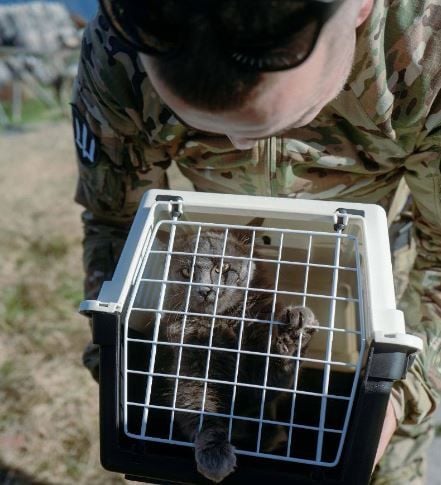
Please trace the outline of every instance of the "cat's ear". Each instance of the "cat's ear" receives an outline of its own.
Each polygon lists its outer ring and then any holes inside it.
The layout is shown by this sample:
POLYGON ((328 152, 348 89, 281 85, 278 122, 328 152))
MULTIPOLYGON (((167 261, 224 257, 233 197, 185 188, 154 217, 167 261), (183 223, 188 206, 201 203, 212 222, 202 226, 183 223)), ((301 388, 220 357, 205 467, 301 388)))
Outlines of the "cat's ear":
POLYGON ((170 236, 170 233, 167 231, 159 229, 156 234, 156 239, 160 245, 166 246, 168 244, 170 236))
POLYGON ((170 232, 166 230, 162 229, 160 229, 156 231, 155 244, 159 250, 167 250, 168 247, 170 242, 170 232))
POLYGON ((256 227, 262 227, 264 222, 264 218, 258 217, 256 217, 254 218, 246 224, 247 226, 256 227))
POLYGON ((158 230, 156 236, 163 244, 165 244, 169 241, 170 235, 171 234, 167 231, 163 230, 158 230))
MULTIPOLYGON (((250 244, 252 240, 252 235, 253 231, 252 229, 246 230, 248 229, 232 229, 229 233, 235 236, 237 240, 244 244, 250 244)), ((255 217, 246 224, 247 227, 262 227, 264 222, 264 218, 259 217, 255 217)))
MULTIPOLYGON (((170 239, 170 234, 169 230, 165 229, 158 229, 156 233, 156 239, 158 243, 163 245, 168 246, 170 239)), ((175 240, 180 239, 185 239, 193 234, 192 230, 185 226, 186 225, 182 225, 177 227, 175 234, 175 240)))

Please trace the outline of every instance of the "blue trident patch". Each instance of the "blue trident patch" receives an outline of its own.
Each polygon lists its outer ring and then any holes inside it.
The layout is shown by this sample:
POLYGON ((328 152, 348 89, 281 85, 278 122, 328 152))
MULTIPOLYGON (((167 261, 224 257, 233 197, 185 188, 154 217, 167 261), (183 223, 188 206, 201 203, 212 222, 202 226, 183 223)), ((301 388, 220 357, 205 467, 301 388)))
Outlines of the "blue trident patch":
POLYGON ((74 137, 78 156, 84 166, 91 167, 98 165, 99 160, 99 141, 90 128, 87 122, 74 105, 72 108, 73 121, 74 137))

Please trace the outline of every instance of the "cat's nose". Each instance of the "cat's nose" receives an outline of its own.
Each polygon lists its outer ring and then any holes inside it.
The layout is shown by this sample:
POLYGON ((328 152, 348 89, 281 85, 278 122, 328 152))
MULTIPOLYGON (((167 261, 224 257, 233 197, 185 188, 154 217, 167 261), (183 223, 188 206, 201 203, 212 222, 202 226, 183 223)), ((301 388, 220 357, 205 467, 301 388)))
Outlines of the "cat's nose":
POLYGON ((198 293, 205 299, 208 297, 213 290, 211 287, 201 286, 198 289, 198 293))

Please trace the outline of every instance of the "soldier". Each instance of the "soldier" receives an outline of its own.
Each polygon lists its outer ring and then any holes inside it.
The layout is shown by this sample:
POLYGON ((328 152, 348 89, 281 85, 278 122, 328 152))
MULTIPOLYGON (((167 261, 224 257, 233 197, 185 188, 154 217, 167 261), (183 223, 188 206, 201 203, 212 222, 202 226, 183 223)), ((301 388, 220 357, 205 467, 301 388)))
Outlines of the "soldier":
MULTIPOLYGON (((432 433, 430 418, 441 390, 441 172, 441 6, 438 0, 407 1, 373 0, 230 0, 214 2, 169 0, 138 2, 126 0, 102 0, 99 13, 86 29, 73 104, 75 134, 80 172, 76 200, 86 208, 83 217, 85 230, 84 253, 86 298, 96 298, 102 282, 111 276, 141 195, 148 188, 167 188, 166 170, 173 159, 198 190, 207 191, 376 203, 388 210, 400 179, 404 176, 414 199, 416 258, 400 306, 404 310, 408 329, 422 337, 426 346, 406 379, 395 386, 385 422, 378 457, 382 455, 390 436, 395 433, 376 471, 375 483, 423 483, 425 447, 432 433)), ((89 346, 83 359, 96 377, 98 372, 96 348, 89 346)))

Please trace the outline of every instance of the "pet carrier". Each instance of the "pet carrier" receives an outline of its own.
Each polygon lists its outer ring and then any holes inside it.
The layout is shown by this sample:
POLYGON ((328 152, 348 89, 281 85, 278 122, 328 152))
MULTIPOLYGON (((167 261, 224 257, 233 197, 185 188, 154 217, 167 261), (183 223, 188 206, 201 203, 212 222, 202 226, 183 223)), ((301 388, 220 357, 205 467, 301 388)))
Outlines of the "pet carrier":
POLYGON ((196 469, 194 435, 185 430, 186 423, 197 423, 196 433, 211 419, 216 421, 234 447, 238 466, 222 483, 265 483, 273 479, 280 483, 368 483, 392 383, 404 377, 416 351, 422 348, 421 340, 405 333, 403 314, 396 309, 385 212, 380 207, 373 205, 171 191, 151 190, 143 198, 112 280, 103 284, 98 300, 81 302, 80 312, 92 316, 94 340, 100 347, 100 407, 101 461, 106 469, 126 474, 129 479, 154 483, 211 483, 196 469), (283 335, 283 315, 309 308, 316 317, 303 322, 304 332, 297 332, 298 344, 283 357, 273 348, 274 337, 283 335), (292 377, 282 384, 271 373, 284 360, 292 377), (251 300, 255 306, 270 301, 265 313, 252 315, 248 310, 251 300), (252 327, 259 332, 259 345, 249 346, 246 335, 252 327), (202 326, 206 329, 205 340, 188 338, 188 329, 197 333, 202 326), (222 325, 230 331, 230 340, 215 337, 222 325), (248 380, 245 366, 259 376, 248 380), (202 275, 208 263, 211 280, 202 275), (212 393, 221 403, 213 407, 212 393), (242 252, 233 248, 234 237, 242 252), (265 277, 265 287, 255 287, 265 277))

